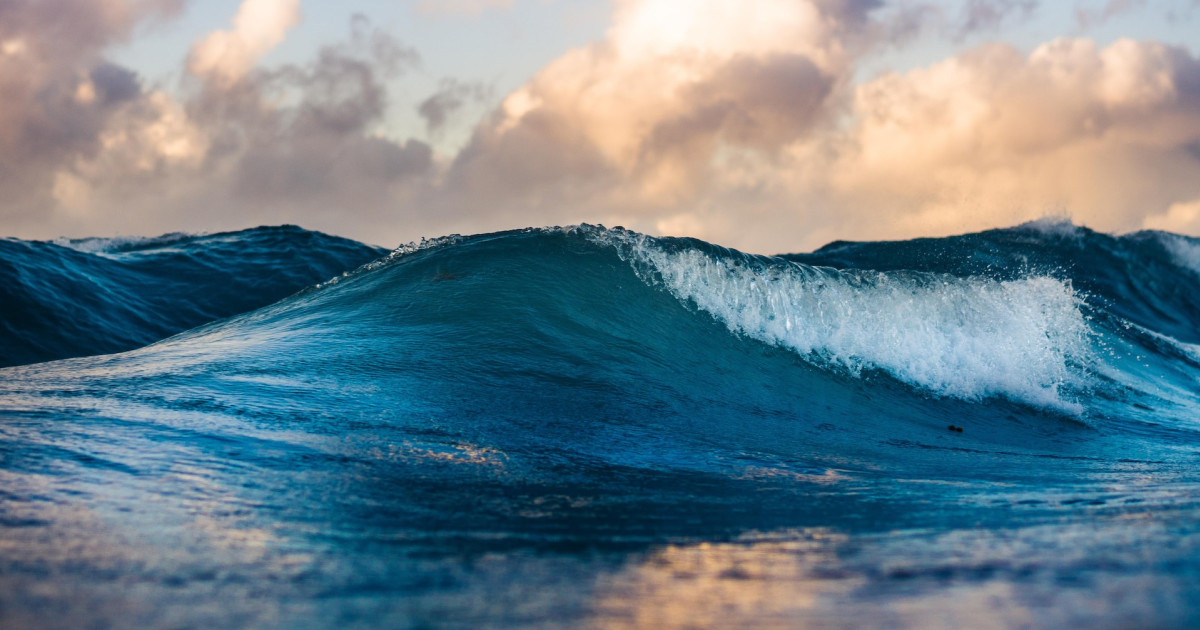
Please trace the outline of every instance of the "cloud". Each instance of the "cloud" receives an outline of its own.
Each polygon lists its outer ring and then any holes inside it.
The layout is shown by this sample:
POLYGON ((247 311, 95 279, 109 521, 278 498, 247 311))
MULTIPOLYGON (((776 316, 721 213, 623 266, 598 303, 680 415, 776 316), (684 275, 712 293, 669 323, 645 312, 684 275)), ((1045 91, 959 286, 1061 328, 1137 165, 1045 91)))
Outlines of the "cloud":
POLYGON ((1083 29, 1087 29, 1099 26, 1119 15, 1141 8, 1146 5, 1146 0, 1109 0, 1102 9, 1096 9, 1081 7, 1076 8, 1076 17, 1079 24, 1083 29))
MULTIPOLYGON (((295 12, 285 4, 266 11, 258 0, 246 0, 239 11, 234 30, 204 37, 194 48, 187 67, 195 72, 193 89, 184 100, 161 91, 143 94, 105 122, 94 151, 77 157, 58 171, 50 191, 74 229, 100 233, 115 226, 140 231, 197 230, 289 221, 335 232, 369 235, 368 224, 386 223, 405 187, 420 183, 432 167, 432 149, 421 141, 392 139, 377 133, 390 104, 386 82, 419 65, 419 56, 360 16, 352 18, 346 42, 320 49, 311 62, 258 69, 247 64, 294 21, 295 12), (233 54, 212 56, 216 65, 197 64, 202 50, 233 37, 256 43, 233 54)), ((106 71, 96 95, 120 91, 122 83, 117 73, 106 71)))
POLYGON ((904 233, 954 230, 1017 221, 1059 207, 1079 220, 1103 229, 1120 231, 1139 228, 1145 215, 1200 195, 1200 161, 1188 156, 1186 147, 1200 138, 1200 64, 1188 51, 1150 42, 1122 40, 1102 49, 1088 39, 1059 39, 1039 47, 1026 57, 1006 45, 991 45, 906 74, 883 77, 857 87, 854 110, 857 121, 847 148, 833 164, 834 183, 845 203, 883 209, 898 219, 869 222, 904 233))
POLYGON ((566 53, 505 99, 495 113, 479 127, 468 146, 456 157, 446 177, 449 203, 455 207, 485 206, 492 209, 481 223, 521 216, 534 221, 621 220, 653 230, 655 220, 638 216, 677 212, 700 199, 707 190, 737 178, 733 163, 759 161, 769 165, 780 158, 782 149, 828 122, 838 95, 847 88, 852 49, 861 45, 858 37, 876 3, 770 0, 749 4, 723 1, 625 0, 617 4, 614 22, 604 41, 566 53))
POLYGON ((190 120, 203 129, 213 146, 202 167, 211 191, 189 201, 194 208, 218 202, 242 212, 252 206, 265 216, 296 216, 332 229, 342 214, 345 223, 379 218, 374 213, 392 206, 392 187, 431 168, 431 148, 417 140, 395 141, 375 133, 388 109, 388 92, 385 82, 420 64, 419 54, 372 26, 364 16, 353 17, 347 43, 322 48, 311 63, 260 70, 246 75, 238 84, 212 84, 188 105, 190 120))
MULTIPOLYGON (((975 32, 995 30, 1014 14, 1020 18, 1028 18, 1038 5, 1037 0, 969 0, 963 8, 963 13, 956 35, 960 38, 975 32)), ((1113 0, 1117 2, 1126 2, 1131 0, 1113 0)))
POLYGON ((449 119, 469 105, 483 103, 492 97, 493 91, 490 86, 477 82, 464 82, 449 78, 441 81, 437 92, 425 99, 418 105, 417 112, 426 123, 427 131, 431 134, 436 134, 445 128, 449 119))
MULTIPOLYGON (((1200 60, 1184 48, 1124 39, 1102 48, 1088 39, 1059 38, 1025 53, 1003 43, 982 46, 906 72, 856 81, 860 59, 894 50, 927 14, 866 0, 617 0, 613 22, 603 40, 566 52, 487 112, 459 153, 440 157, 422 140, 390 136, 385 125, 396 81, 421 66, 420 56, 360 15, 352 19, 344 42, 322 48, 308 62, 261 67, 260 60, 298 18, 294 3, 245 0, 231 29, 204 36, 191 48, 183 91, 146 88, 135 74, 104 59, 102 50, 147 21, 171 15, 172 3, 80 2, 68 20, 36 3, 0 5, 0 192, 10 200, 0 211, 11 234, 47 236, 220 229, 289 221, 386 245, 427 235, 586 221, 619 224, 648 232, 691 235, 759 252, 797 251, 840 238, 904 238, 1015 224, 1053 211, 1106 231, 1156 227, 1198 232, 1195 205, 1200 196, 1200 60)), ((491 96, 484 85, 447 79, 416 108, 432 136, 491 96)), ((982 30, 1031 10, 1028 1, 965 4, 961 23, 982 30)))
POLYGON ((431 149, 419 141, 396 142, 373 134, 373 126, 383 120, 388 102, 384 79, 401 71, 405 54, 412 64, 417 57, 396 44, 381 45, 383 35, 377 32, 357 42, 359 46, 325 48, 310 65, 286 67, 254 75, 252 109, 234 110, 225 108, 233 98, 246 99, 247 94, 217 95, 214 110, 199 117, 214 134, 243 136, 239 148, 232 156, 220 156, 213 161, 236 163, 231 192, 242 201, 302 210, 332 212, 363 210, 347 204, 387 206, 389 185, 431 167, 431 149), (288 106, 269 106, 271 100, 295 103, 288 106))
POLYGON ((1143 222, 1143 227, 1147 229, 1161 230, 1179 233, 1200 234, 1200 198, 1187 202, 1174 203, 1164 213, 1147 216, 1143 222))
POLYGON ((1016 22, 1026 21, 1033 17, 1041 4, 1040 0, 965 0, 947 5, 943 3, 928 1, 899 3, 892 2, 875 11, 875 18, 869 26, 876 39, 897 48, 908 44, 922 36, 943 38, 959 44, 973 35, 993 33, 1016 22))
POLYGON ((234 18, 232 30, 213 32, 192 47, 187 63, 190 73, 207 80, 233 83, 245 76, 263 55, 283 41, 287 31, 298 24, 301 18, 298 0, 244 0, 234 18))
MULTIPOLYGON (((1063 212, 1096 228, 1118 231, 1136 229, 1149 217, 1200 197, 1200 63, 1187 49, 1124 39, 1102 49, 1087 39, 1058 39, 1024 54, 1004 44, 985 45, 924 68, 853 84, 855 62, 894 33, 874 4, 805 2, 700 3, 645 0, 620 3, 606 40, 566 53, 505 99, 449 168, 443 198, 451 208, 488 208, 469 218, 482 229, 520 223, 609 222, 653 232, 684 233, 758 251, 798 250, 839 238, 900 238, 992 227, 1063 212)), ((1030 3, 1009 2, 991 7, 998 12, 1028 12, 1030 3)), ((1004 16, 977 12, 972 29, 1004 16)))
POLYGON ((0 192, 6 200, 0 208, 0 219, 11 230, 32 229, 45 219, 53 205, 52 191, 58 170, 102 149, 101 137, 109 122, 141 97, 142 88, 135 74, 104 59, 103 52, 109 45, 125 41, 138 25, 167 19, 178 12, 182 3, 172 0, 66 0, 50 3, 33 0, 10 0, 0 3, 0 117, 0 192))

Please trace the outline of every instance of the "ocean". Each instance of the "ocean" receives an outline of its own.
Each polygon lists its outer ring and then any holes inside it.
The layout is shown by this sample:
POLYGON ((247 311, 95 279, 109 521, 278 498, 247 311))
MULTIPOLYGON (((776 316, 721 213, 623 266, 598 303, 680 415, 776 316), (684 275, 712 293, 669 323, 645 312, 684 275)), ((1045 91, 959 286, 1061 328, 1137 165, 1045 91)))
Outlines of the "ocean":
POLYGON ((0 239, 0 466, 0 627, 9 628, 862 628, 1049 628, 1200 627, 1200 239, 1154 231, 1112 236, 1062 222, 1044 221, 962 236, 892 242, 837 242, 810 253, 759 257, 694 239, 663 238, 589 225, 438 238, 388 251, 293 227, 267 227, 215 235, 38 242, 0 239))

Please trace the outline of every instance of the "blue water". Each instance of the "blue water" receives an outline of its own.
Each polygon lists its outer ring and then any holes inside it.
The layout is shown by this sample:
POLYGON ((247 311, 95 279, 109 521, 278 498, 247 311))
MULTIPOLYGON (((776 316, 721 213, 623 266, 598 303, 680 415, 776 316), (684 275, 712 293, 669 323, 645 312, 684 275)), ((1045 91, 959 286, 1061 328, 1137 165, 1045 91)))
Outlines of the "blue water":
POLYGON ((43 243, 0 238, 0 367, 135 349, 202 324, 271 304, 297 291, 387 254, 386 250, 292 226, 278 226, 200 236, 173 234, 156 238, 78 239, 43 243))
MULTIPOLYGON (((1200 621, 1200 240, 1152 232, 1115 237, 1061 223, 1040 223, 958 237, 889 243, 836 243, 810 254, 760 258, 691 239, 664 239, 590 226, 444 238, 401 249, 273 303, 128 352, 0 369, 0 627, 464 627, 1196 627, 1200 621)), ((9 293, 38 304, 74 302, 41 277, 75 277, 72 269, 34 267, 9 293)), ((210 247, 223 278, 241 276, 244 259, 223 256, 251 233, 231 233, 216 246, 189 240, 198 256, 210 247)), ((183 322, 166 298, 132 310, 129 329, 143 331, 142 320, 183 322)), ((202 274, 180 280, 176 298, 185 311, 220 283, 202 274)), ((338 262, 311 233, 292 229, 290 252, 338 262)), ((101 304, 92 315, 117 331, 126 312, 101 304)), ((242 305, 239 288, 219 300, 225 315, 242 305)), ((5 298, 5 321, 28 303, 5 298)), ((97 266, 97 284, 119 276, 97 266)))

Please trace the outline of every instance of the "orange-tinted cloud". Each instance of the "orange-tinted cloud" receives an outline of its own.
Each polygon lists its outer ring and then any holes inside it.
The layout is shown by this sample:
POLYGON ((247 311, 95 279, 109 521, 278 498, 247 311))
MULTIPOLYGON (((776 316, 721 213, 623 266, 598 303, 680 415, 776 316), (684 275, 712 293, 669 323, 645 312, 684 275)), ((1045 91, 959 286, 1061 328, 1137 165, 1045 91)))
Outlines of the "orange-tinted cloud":
POLYGON ((188 60, 188 69, 192 74, 210 81, 219 81, 229 85, 244 77, 263 55, 283 41, 287 31, 298 24, 301 18, 299 0, 244 0, 234 18, 233 29, 213 32, 192 47, 188 60))
POLYGON ((141 98, 142 87, 136 74, 107 60, 103 53, 106 48, 129 38, 138 25, 170 17, 178 12, 182 3, 177 0, 64 0, 55 3, 36 0, 11 0, 0 3, 0 195, 0 222, 9 233, 35 231, 42 225, 52 223, 56 174, 81 157, 91 156, 102 149, 102 134, 112 120, 141 98))
POLYGON ((867 19, 870 7, 814 2, 709 3, 691 12, 667 0, 624 2, 606 41, 566 54, 505 100, 450 169, 456 192, 476 190, 505 222, 523 214, 547 223, 602 219, 654 232, 679 232, 760 251, 795 250, 838 238, 903 238, 1011 224, 1055 212, 1104 230, 1125 231, 1152 225, 1184 227, 1187 204, 1200 198, 1200 62, 1185 49, 1124 39, 1102 49, 1087 39, 1058 39, 1024 55, 1008 45, 991 44, 907 73, 885 75, 856 86, 851 81, 856 53, 864 49, 863 36, 885 31, 867 19))
POLYGON ((584 219, 620 221, 655 231, 658 222, 702 203, 708 193, 740 185, 743 169, 779 169, 787 147, 818 134, 832 123, 838 93, 848 86, 856 35, 864 26, 872 3, 771 0, 749 4, 723 1, 627 0, 619 3, 607 40, 565 54, 506 99, 450 167, 448 193, 466 207, 485 197, 501 222, 522 215, 543 223, 584 219))
MULTIPOLYGON (((617 0, 612 26, 602 41, 566 52, 506 98, 481 122, 462 151, 439 158, 424 141, 383 136, 389 81, 420 64, 418 54, 356 17, 347 42, 318 51, 311 63, 262 68, 255 64, 299 18, 294 0, 246 0, 230 28, 202 38, 192 47, 184 95, 146 89, 133 74, 101 59, 103 47, 127 35, 133 23, 164 13, 173 3, 143 4, 140 13, 104 13, 105 2, 79 4, 79 15, 108 25, 96 35, 80 24, 76 47, 50 48, 57 24, 33 2, 8 12, 24 20, 0 21, 0 82, 13 97, 0 104, 0 156, 18 175, 0 182, 0 191, 35 191, 0 212, 25 235, 52 230, 97 233, 229 228, 288 221, 385 244, 427 235, 585 221, 618 224, 653 233, 686 234, 757 252, 797 251, 838 238, 902 238, 1008 225, 1054 212, 1106 231, 1148 227, 1200 232, 1200 61, 1187 49, 1124 39, 1103 48, 1088 39, 1057 39, 1025 53, 1005 44, 989 44, 913 70, 856 82, 858 63, 916 29, 923 15, 869 0, 617 0)), ((975 29, 1028 12, 1028 1, 970 2, 959 17, 935 16, 934 28, 975 29)), ((431 133, 486 89, 449 80, 419 107, 431 133)))
POLYGON ((857 87, 853 112, 857 123, 849 135, 848 146, 833 164, 832 181, 846 204, 884 210, 893 221, 862 217, 859 224, 873 223, 902 236, 1001 225, 1027 219, 1049 211, 1065 211, 1078 221, 1104 230, 1125 231, 1142 227, 1146 218, 1165 212, 1174 204, 1200 197, 1200 163, 1195 154, 1200 138, 1200 62, 1187 51, 1150 42, 1120 41, 1101 49, 1089 40, 1059 39, 1039 47, 1026 57, 1006 45, 991 45, 907 74, 885 76, 857 87))
POLYGON ((185 98, 158 90, 145 92, 136 84, 127 102, 92 133, 94 148, 58 165, 50 189, 57 215, 42 217, 48 225, 69 223, 75 232, 101 233, 115 225, 122 231, 200 230, 268 223, 296 222, 333 232, 352 232, 370 223, 389 223, 386 214, 408 186, 419 185, 432 166, 431 147, 417 140, 400 141, 378 136, 375 130, 389 108, 386 81, 419 63, 418 55, 358 16, 351 20, 348 42, 321 49, 310 63, 267 68, 253 67, 299 18, 295 1, 244 0, 231 30, 212 33, 194 44, 187 66, 192 73, 185 98))

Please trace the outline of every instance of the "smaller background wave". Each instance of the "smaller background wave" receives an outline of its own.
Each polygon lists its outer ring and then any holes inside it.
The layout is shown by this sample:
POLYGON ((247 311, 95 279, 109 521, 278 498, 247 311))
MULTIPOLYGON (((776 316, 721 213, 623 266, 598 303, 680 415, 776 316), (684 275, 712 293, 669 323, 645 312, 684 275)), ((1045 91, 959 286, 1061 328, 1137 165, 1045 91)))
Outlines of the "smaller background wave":
POLYGON ((997 280, 1013 280, 1030 276, 1050 276, 1067 281, 1093 305, 1120 318, 1193 345, 1200 341, 1200 239, 1156 231, 1144 231, 1118 236, 1101 233, 1063 221, 1044 220, 1014 227, 958 236, 887 242, 833 242, 811 253, 785 255, 786 259, 811 265, 884 271, 907 270, 949 274, 961 277, 985 277, 997 280))
POLYGON ((272 226, 208 235, 171 234, 153 238, 92 238, 44 242, 0 238, 0 367, 130 350, 210 321, 255 309, 386 254, 387 250, 293 226, 272 226))

